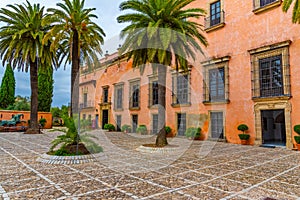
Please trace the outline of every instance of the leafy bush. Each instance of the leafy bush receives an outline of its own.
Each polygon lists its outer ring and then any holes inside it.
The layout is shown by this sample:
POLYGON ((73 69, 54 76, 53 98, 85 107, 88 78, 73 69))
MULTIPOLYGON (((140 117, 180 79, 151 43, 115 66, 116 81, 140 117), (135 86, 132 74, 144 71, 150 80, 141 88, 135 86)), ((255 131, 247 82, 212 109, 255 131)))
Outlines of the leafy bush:
POLYGON ((105 124, 104 127, 105 130, 111 131, 115 131, 115 126, 112 124, 105 124))
POLYGON ((189 138, 198 139, 201 135, 201 129, 199 126, 198 128, 194 127, 192 127, 188 128, 185 132, 185 136, 189 138))
POLYGON ((147 129, 146 125, 139 125, 139 126, 136 130, 137 133, 143 134, 147 134, 147 129))
POLYGON ((125 132, 130 133, 131 131, 131 126, 126 124, 124 124, 121 129, 122 132, 125 132))
POLYGON ((39 123, 42 127, 43 128, 44 128, 47 121, 45 118, 41 118, 39 121, 39 123))
POLYGON ((165 126, 165 128, 166 134, 167 134, 171 133, 172 129, 168 126, 165 126))
POLYGON ((241 124, 236 128, 239 130, 243 132, 243 133, 248 130, 248 126, 245 124, 241 124))
POLYGON ((241 140, 248 140, 250 137, 250 135, 248 134, 240 134, 238 135, 241 140))
POLYGON ((300 144, 300 136, 294 136, 294 138, 297 144, 300 144))
POLYGON ((294 127, 294 131, 298 134, 300 135, 300 123, 299 125, 295 125, 294 127))

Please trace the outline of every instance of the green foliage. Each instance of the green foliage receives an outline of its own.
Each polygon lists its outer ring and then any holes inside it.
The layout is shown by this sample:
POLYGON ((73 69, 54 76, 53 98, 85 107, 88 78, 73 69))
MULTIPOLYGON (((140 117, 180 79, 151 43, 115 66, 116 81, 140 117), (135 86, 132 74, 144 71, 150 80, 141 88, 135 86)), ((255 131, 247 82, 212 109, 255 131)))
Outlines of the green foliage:
POLYGON ((137 133, 143 134, 147 134, 148 133, 146 125, 139 125, 139 126, 136 130, 137 133))
POLYGON ((59 118, 63 118, 68 117, 69 107, 65 105, 62 105, 61 108, 56 107, 52 107, 50 111, 51 112, 53 117, 59 118))
POLYGON ((39 121, 39 123, 42 127, 43 128, 44 128, 47 121, 45 118, 41 118, 39 121))
POLYGON ((13 110, 28 111, 30 110, 30 104, 29 97, 22 97, 18 95, 15 99, 15 102, 6 109, 10 110, 13 110))
POLYGON ((300 135, 300 123, 299 125, 295 125, 294 127, 294 131, 298 134, 300 135))
POLYGON ((15 87, 16 83, 13 70, 12 69, 10 65, 8 64, 6 67, 6 68, 2 81, 0 89, 0 108, 7 108, 11 105, 13 105, 15 101, 15 96, 14 98, 15 92, 15 87))
POLYGON ((115 131, 115 126, 112 124, 105 124, 104 127, 105 130, 111 131, 115 131))
POLYGON ((248 130, 248 126, 245 124, 241 124, 236 128, 239 130, 243 132, 243 133, 248 130))
POLYGON ((80 127, 85 130, 88 129, 90 129, 92 125, 92 120, 90 119, 82 119, 80 123, 80 127))
POLYGON ((197 127, 189 127, 185 132, 185 136, 189 138, 197 139, 198 138, 201 136, 201 131, 202 131, 200 127, 196 128, 197 127))
POLYGON ((130 133, 131 131, 131 126, 126 124, 124 124, 121 129, 122 132, 125 132, 130 133))
POLYGON ((53 71, 52 66, 47 66, 42 65, 42 66, 38 68, 38 111, 49 112, 50 112, 52 102, 53 92, 53 86, 54 82, 53 77, 53 71))
POLYGON ((297 144, 300 144, 300 136, 294 136, 294 138, 297 144))
POLYGON ((292 22, 295 23, 300 23, 300 0, 284 0, 283 3, 283 4, 282 8, 284 12, 287 12, 289 9, 292 3, 294 2, 293 13, 292 18, 292 22))
POLYGON ((172 130, 169 126, 165 126, 165 130, 167 134, 171 133, 172 130))
POLYGON ((250 135, 248 134, 238 134, 239 138, 242 140, 248 140, 250 137, 250 135))

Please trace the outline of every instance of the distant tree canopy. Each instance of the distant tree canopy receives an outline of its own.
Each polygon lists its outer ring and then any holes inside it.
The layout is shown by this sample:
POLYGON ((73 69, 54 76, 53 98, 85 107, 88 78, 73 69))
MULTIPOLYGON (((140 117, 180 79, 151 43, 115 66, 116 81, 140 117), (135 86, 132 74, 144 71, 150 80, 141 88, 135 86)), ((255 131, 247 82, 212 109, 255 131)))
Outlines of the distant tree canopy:
POLYGON ((30 111, 30 102, 29 97, 23 97, 19 95, 18 96, 17 95, 13 104, 7 107, 9 108, 6 109, 11 110, 30 111))
POLYGON ((52 106, 51 111, 53 118, 61 118, 68 117, 69 113, 69 107, 65 105, 62 105, 61 108, 57 107, 53 107, 52 106))
POLYGON ((49 112, 50 112, 52 102, 53 92, 53 82, 54 84, 53 75, 53 69, 51 66, 45 67, 47 66, 41 66, 43 67, 39 67, 38 72, 38 111, 49 112))
POLYGON ((8 64, 6 67, 6 68, 2 81, 0 89, 0 108, 7 109, 7 107, 15 103, 15 87, 16 83, 15 80, 14 73, 11 66, 8 64))

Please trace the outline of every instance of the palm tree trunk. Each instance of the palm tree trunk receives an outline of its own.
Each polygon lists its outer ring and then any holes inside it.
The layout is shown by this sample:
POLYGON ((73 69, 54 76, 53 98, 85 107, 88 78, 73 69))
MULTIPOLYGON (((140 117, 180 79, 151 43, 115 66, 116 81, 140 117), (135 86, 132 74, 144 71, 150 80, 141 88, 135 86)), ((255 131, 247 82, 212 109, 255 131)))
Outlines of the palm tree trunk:
POLYGON ((167 70, 166 66, 163 65, 159 65, 158 68, 158 106, 159 104, 158 111, 158 124, 159 132, 156 139, 156 146, 162 147, 167 145, 168 144, 166 136, 165 126, 166 116, 166 100, 165 95, 166 97, 166 72, 167 70))
POLYGON ((78 33, 75 29, 74 31, 73 40, 72 45, 73 43, 72 50, 72 60, 71 79, 71 98, 70 117, 73 117, 73 113, 78 113, 79 103, 79 63, 80 65, 79 45, 78 33))
POLYGON ((37 70, 38 71, 37 67, 38 65, 37 61, 33 62, 30 59, 30 75, 31 93, 31 103, 30 120, 30 124, 29 128, 26 132, 26 134, 37 134, 41 132, 39 132, 38 115, 38 74, 37 70))

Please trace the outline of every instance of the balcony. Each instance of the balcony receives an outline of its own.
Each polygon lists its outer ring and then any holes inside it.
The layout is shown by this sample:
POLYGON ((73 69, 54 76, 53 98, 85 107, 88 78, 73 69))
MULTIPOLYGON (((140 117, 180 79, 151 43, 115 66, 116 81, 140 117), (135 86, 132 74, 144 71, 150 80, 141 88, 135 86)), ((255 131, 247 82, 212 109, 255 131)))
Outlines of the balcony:
POLYGON ((93 108, 94 108, 94 101, 85 101, 87 102, 80 103, 80 109, 93 108))
POLYGON ((280 0, 253 0, 253 12, 256 14, 258 14, 265 11, 272 9, 272 8, 280 6, 282 1, 280 0))
POLYGON ((218 29, 224 26, 225 26, 225 13, 226 12, 222 11, 221 12, 213 16, 209 16, 205 18, 205 31, 208 32, 218 29))

